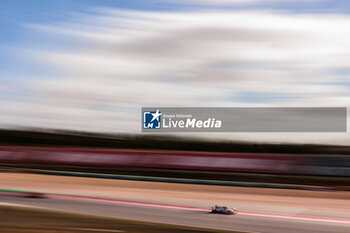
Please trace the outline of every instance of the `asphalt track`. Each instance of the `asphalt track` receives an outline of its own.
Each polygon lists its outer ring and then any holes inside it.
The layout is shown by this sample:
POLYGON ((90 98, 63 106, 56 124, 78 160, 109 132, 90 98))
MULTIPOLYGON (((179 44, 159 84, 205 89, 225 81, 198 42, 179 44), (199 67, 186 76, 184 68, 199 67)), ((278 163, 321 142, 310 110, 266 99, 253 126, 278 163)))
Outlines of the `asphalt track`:
POLYGON ((230 230, 236 230, 250 232, 273 233, 299 233, 306 232, 329 233, 350 233, 350 221, 346 220, 342 221, 322 219, 303 218, 283 217, 244 213, 232 216, 208 214, 206 210, 201 208, 181 207, 152 204, 147 204, 131 202, 115 201, 92 199, 86 199, 78 197, 68 196, 52 195, 48 198, 41 199, 25 198, 22 194, 6 193, 0 193, 0 205, 15 205, 31 207, 36 207, 55 210, 99 216, 114 217, 118 218, 183 225, 230 230))

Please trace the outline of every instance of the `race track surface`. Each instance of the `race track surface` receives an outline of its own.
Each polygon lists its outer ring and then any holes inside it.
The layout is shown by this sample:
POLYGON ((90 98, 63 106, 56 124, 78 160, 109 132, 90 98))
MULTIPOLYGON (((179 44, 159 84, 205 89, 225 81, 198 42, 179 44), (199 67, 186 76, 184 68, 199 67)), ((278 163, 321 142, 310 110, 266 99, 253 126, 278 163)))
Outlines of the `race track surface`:
POLYGON ((274 218, 270 217, 241 215, 239 214, 234 216, 216 215, 209 214, 202 210, 178 209, 153 207, 134 204, 113 203, 88 200, 71 199, 66 197, 52 196, 48 198, 40 199, 25 198, 21 195, 10 193, 2 193, 0 196, 0 204, 5 205, 21 205, 31 207, 38 207, 61 211, 93 215, 154 222, 174 224, 231 230, 235 230, 251 232, 272 233, 300 233, 304 232, 333 233, 346 233, 350 232, 350 226, 349 222, 345 223, 339 223, 293 219, 274 218))

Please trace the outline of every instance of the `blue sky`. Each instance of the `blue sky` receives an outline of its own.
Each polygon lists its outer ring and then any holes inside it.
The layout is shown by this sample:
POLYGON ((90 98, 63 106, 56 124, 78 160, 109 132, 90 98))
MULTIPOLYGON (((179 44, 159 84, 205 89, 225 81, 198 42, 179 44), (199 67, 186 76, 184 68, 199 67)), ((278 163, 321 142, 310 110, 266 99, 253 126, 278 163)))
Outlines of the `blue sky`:
MULTIPOLYGON (((222 106, 345 106, 350 102, 350 33, 348 27, 350 20, 348 1, 313 0, 249 0, 249 4, 240 0, 149 0, 1 0, 0 8, 0 128, 7 125, 115 132, 139 132, 139 121, 137 113, 142 106, 197 106, 201 107, 222 106)), ((270 136, 232 135, 237 139, 247 138, 273 140, 282 139, 280 134, 270 136)), ((302 137, 288 136, 284 140, 307 139, 302 137)), ((314 135, 309 138, 320 140, 320 136, 314 135)), ((337 141, 343 135, 332 135, 337 141)), ((342 138, 350 141, 350 135, 342 138)))
MULTIPOLYGON (((350 6, 349 2, 345 0, 338 1, 330 0, 310 1, 264 2, 245 5, 238 5, 234 4, 230 5, 201 4, 187 3, 183 2, 155 0, 2 0, 0 4, 0 51, 3 55, 0 58, 0 69, 2 74, 8 76, 21 76, 22 73, 35 75, 44 73, 48 70, 40 68, 40 64, 33 63, 25 59, 19 59, 13 56, 10 48, 19 47, 32 47, 36 45, 44 46, 46 40, 41 38, 41 34, 29 29, 25 24, 34 23, 52 23, 61 21, 68 17, 71 12, 88 12, 93 13, 93 9, 97 7, 108 7, 126 9, 131 9, 157 11, 185 11, 209 9, 233 9, 237 10, 248 9, 263 9, 301 13, 312 13, 316 12, 329 13, 345 13, 349 12, 350 6)), ((64 46, 63 43, 58 46, 64 46)))
POLYGON ((178 10, 209 9, 207 8, 216 9, 264 9, 285 10, 295 12, 310 13, 317 12, 348 13, 350 9, 350 5, 349 1, 343 0, 295 1, 280 2, 280 1, 268 3, 264 2, 246 5, 230 5, 218 6, 214 5, 186 4, 181 3, 175 4, 170 1, 144 0, 2 0, 0 4, 0 42, 13 44, 22 39, 17 36, 21 36, 24 29, 21 24, 30 22, 35 23, 56 21, 64 18, 67 12, 85 12, 96 7, 109 7, 156 11, 167 10, 178 10))
POLYGON ((0 58, 0 68, 3 74, 17 74, 22 70, 25 72, 39 71, 35 68, 35 64, 19 61, 11 56, 6 48, 11 47, 18 47, 33 46, 41 43, 40 35, 28 29, 25 25, 29 23, 43 23, 58 22, 65 19, 72 12, 88 12, 92 13, 94 8, 99 7, 109 7, 125 9, 129 9, 157 11, 187 11, 209 9, 232 9, 236 10, 253 9, 283 11, 297 13, 326 13, 345 14, 350 12, 350 5, 349 1, 343 0, 326 0, 304 1, 279 1, 265 2, 243 5, 230 4, 226 5, 204 4, 195 4, 190 1, 176 2, 178 1, 146 0, 2 0, 0 4, 0 50, 3 54, 0 58))
MULTIPOLYGON (((34 76, 44 74, 49 70, 43 68, 41 65, 26 59, 19 59, 18 56, 13 56, 12 48, 32 47, 37 45, 44 46, 48 41, 42 38, 42 34, 27 28, 26 24, 33 23, 52 23, 59 22, 68 17, 71 12, 88 12, 92 13, 92 10, 97 7, 108 7, 134 9, 153 10, 157 10, 166 9, 158 4, 150 2, 145 4, 146 1, 134 0, 2 0, 0 3, 0 52, 2 55, 0 58, 0 65, 1 75, 10 76, 11 80, 5 79, 4 77, 0 78, 4 82, 15 82, 12 77, 16 76, 20 80, 24 78, 23 76, 34 76)), ((55 44, 55 46, 65 46, 65 44, 55 44)))

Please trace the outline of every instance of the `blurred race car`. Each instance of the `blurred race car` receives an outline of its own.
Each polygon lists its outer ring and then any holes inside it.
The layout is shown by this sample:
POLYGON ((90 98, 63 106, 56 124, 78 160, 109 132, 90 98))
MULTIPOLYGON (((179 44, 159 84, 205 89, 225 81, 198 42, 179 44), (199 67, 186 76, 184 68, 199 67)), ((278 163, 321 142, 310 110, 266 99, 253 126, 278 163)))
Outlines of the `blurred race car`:
POLYGON ((45 194, 41 193, 34 192, 30 192, 28 193, 24 193, 24 196, 28 198, 46 198, 47 196, 45 194))
POLYGON ((218 214, 233 215, 237 214, 237 209, 231 208, 229 208, 225 206, 222 207, 218 206, 214 206, 216 207, 212 207, 212 211, 210 213, 218 214))

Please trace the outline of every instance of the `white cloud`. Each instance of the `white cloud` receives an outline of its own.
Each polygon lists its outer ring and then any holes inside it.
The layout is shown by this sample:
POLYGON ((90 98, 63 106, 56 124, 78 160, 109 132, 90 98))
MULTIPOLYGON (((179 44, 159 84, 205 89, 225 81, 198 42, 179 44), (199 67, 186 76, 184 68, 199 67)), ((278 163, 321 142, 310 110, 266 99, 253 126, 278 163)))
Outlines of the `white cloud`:
MULTIPOLYGON (((138 133, 140 125, 139 112, 142 106, 340 106, 347 106, 349 86, 343 84, 350 81, 350 75, 336 73, 340 69, 350 69, 350 33, 347 29, 350 22, 350 17, 342 15, 290 15, 267 12, 244 12, 240 11, 224 12, 150 12, 104 9, 91 16, 83 14, 55 24, 29 25, 44 35, 56 35, 48 40, 61 46, 60 37, 77 45, 73 49, 25 50, 25 55, 40 62, 44 66, 53 67, 60 71, 46 79, 38 79, 25 87, 28 97, 24 100, 3 101, 0 105, 0 121, 3 125, 17 123, 21 125, 100 131, 125 132, 138 133), (238 94, 243 92, 282 95, 288 97, 251 103, 237 98, 238 94)), ((265 135, 245 135, 231 134, 232 138, 266 139, 265 135)), ((300 135, 297 140, 315 140, 315 135, 300 135)), ((294 135, 284 135, 281 140, 296 140, 294 135)), ((327 140, 338 140, 340 135, 329 134, 327 140)), ((271 135, 267 139, 276 140, 279 136, 271 135)), ((342 139, 350 138, 346 133, 342 139)))

